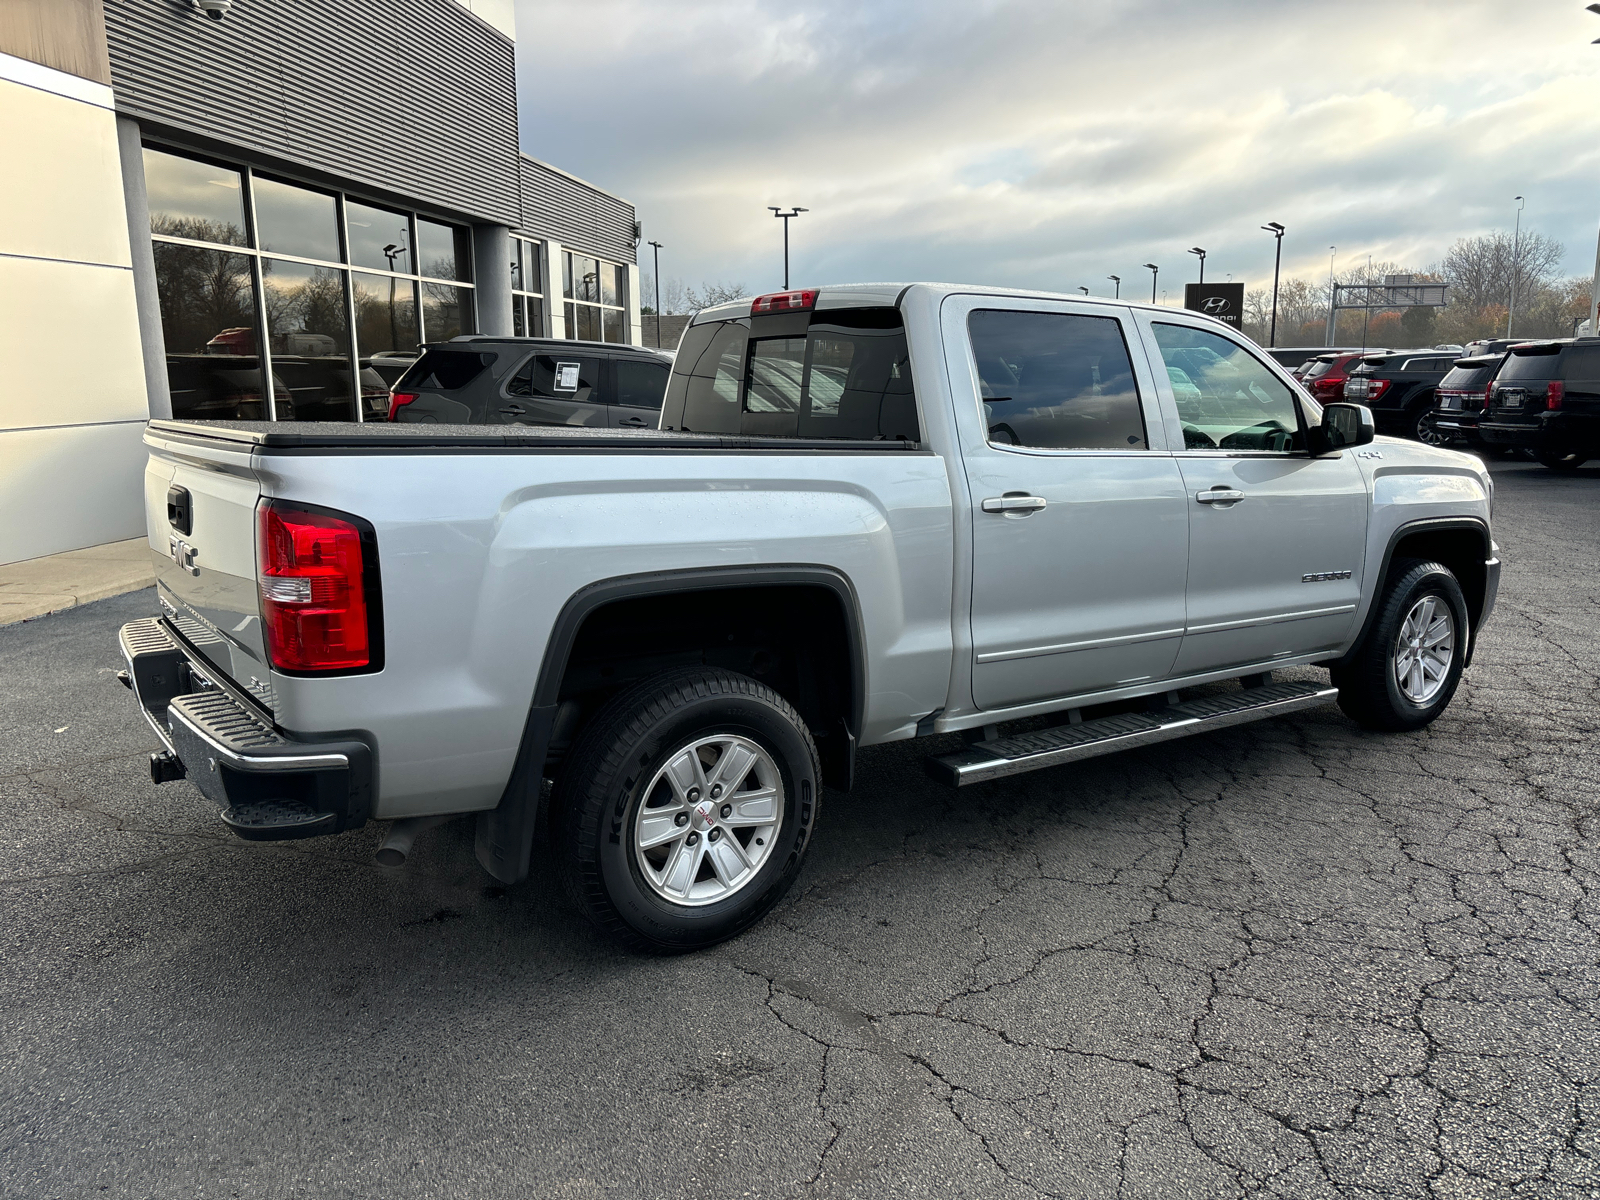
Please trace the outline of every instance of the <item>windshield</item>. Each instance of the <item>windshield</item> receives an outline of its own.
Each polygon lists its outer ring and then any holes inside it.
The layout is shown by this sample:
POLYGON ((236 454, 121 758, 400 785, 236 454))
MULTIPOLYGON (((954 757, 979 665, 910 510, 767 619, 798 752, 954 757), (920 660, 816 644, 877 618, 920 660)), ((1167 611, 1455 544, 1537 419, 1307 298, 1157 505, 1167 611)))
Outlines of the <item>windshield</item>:
POLYGON ((1515 352, 1508 357, 1498 378, 1498 382, 1544 381, 1556 378, 1560 361, 1559 348, 1553 348, 1542 352, 1515 352))
POLYGON ((1442 378, 1438 386, 1440 390, 1468 390, 1480 388, 1492 377, 1493 369, 1487 366, 1479 367, 1455 367, 1442 378))

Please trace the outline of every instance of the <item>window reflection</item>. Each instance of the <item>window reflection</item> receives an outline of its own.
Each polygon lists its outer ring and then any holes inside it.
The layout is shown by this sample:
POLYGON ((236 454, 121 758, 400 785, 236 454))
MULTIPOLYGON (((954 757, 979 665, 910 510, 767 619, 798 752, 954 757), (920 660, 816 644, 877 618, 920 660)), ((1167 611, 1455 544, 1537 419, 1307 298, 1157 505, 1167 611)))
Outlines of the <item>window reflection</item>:
POLYGON ((263 258, 262 277, 273 370, 287 385, 293 399, 296 420, 354 420, 348 320, 343 271, 263 258))
POLYGON ((419 342, 413 281, 353 272, 352 277, 357 326, 356 334, 359 350, 364 357, 386 352, 416 354, 419 342))
POLYGON ((153 234, 231 245, 246 245, 246 237, 241 172, 146 148, 143 152, 147 196, 153 234))
POLYGON ((470 243, 465 230, 440 223, 417 218, 417 230, 420 274, 441 279, 464 280, 470 278, 465 269, 468 260, 470 243))
POLYGON ((402 272, 412 272, 410 219, 408 215, 347 200, 346 208, 350 261, 353 265, 402 272))
POLYGON ((341 262, 334 197, 257 176, 254 181, 254 196, 259 249, 334 262, 341 262))
POLYGON ((468 290, 438 283, 425 282, 421 285, 423 294, 424 314, 423 324, 426 338, 430 343, 451 339, 462 334, 470 323, 470 294, 468 290))

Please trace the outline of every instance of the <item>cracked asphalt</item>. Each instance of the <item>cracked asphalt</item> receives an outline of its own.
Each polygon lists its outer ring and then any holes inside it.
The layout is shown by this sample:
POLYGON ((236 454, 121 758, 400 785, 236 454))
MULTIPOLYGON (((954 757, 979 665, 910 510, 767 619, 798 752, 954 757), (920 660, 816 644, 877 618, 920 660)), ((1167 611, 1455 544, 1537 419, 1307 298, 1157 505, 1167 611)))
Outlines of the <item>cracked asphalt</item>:
POLYGON ((408 867, 375 866, 380 827, 319 841, 260 846, 233 840, 189 785, 148 783, 149 732, 114 679, 116 627, 154 609, 147 591, 0 631, 0 1195, 24 1197, 1341 1197, 1600 1197, 1600 827, 1596 812, 1598 468, 1563 478, 1531 464, 1498 465, 1497 535, 1506 563, 1499 609, 1452 709, 1418 735, 1365 735, 1332 708, 950 793, 923 779, 920 744, 864 751, 856 793, 828 796, 802 881, 770 919, 739 940, 697 956, 654 960, 620 953, 594 935, 544 876, 511 890, 490 887, 473 860, 469 822, 424 834, 408 867))

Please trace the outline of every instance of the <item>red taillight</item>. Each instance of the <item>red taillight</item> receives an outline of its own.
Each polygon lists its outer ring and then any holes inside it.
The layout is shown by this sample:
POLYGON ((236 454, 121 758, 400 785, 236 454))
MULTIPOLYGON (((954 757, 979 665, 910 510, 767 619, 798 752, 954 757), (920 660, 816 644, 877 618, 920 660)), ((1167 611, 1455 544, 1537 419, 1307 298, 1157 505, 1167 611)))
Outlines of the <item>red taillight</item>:
POLYGON ((415 401, 420 397, 418 393, 391 392, 387 420, 392 422, 396 420, 398 409, 415 401))
POLYGON ((281 501, 264 501, 259 510, 260 595, 268 655, 275 668, 293 671, 346 670, 368 666, 372 660, 361 530, 350 519, 281 501))
POLYGON ((752 301, 751 315, 788 311, 809 310, 814 306, 817 294, 817 289, 801 289, 761 295, 752 301))
POLYGON ((1561 409, 1564 398, 1564 382, 1557 380, 1552 380, 1547 384, 1546 397, 1546 408, 1551 411, 1561 409))
POLYGON ((1374 400, 1380 398, 1389 388, 1393 381, 1384 379, 1368 379, 1367 384, 1367 391, 1366 396, 1368 400, 1374 400))

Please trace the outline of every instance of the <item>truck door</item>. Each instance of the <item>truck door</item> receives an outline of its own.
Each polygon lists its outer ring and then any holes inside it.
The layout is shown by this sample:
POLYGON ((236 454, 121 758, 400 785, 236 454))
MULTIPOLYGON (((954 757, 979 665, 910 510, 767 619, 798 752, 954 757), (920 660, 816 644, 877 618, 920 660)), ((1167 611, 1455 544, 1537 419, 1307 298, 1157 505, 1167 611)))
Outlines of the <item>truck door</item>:
POLYGON ((945 338, 971 507, 972 537, 972 693, 978 708, 994 709, 1148 683, 1168 676, 1183 634, 1187 536, 1184 482, 1168 446, 1147 363, 1126 308, 1057 301, 951 296, 942 307, 945 338))
POLYGON ((1168 410, 1169 438, 1177 444, 1188 510, 1189 556, 1186 632, 1174 671, 1178 676, 1269 662, 1339 647, 1351 633, 1362 588, 1369 493, 1355 456, 1347 451, 1337 457, 1311 458, 1302 450, 1304 417, 1294 389, 1242 344, 1212 322, 1182 317, 1152 319, 1140 316, 1152 360, 1164 367, 1163 391, 1168 410))

